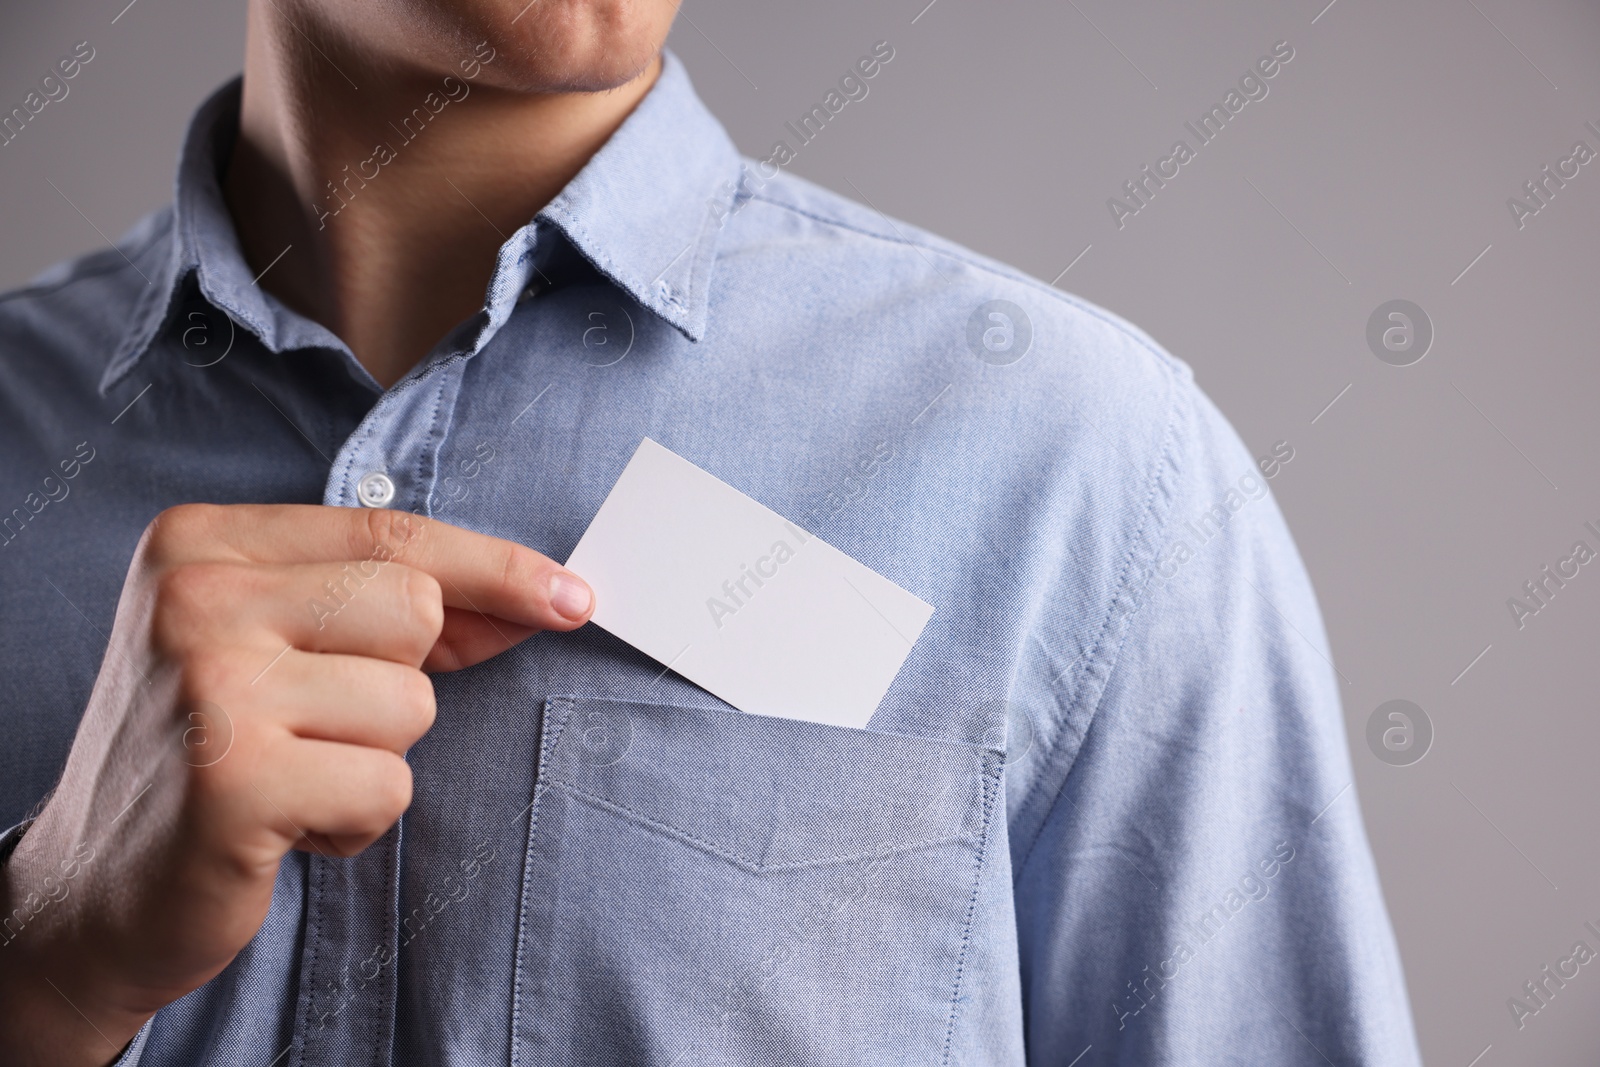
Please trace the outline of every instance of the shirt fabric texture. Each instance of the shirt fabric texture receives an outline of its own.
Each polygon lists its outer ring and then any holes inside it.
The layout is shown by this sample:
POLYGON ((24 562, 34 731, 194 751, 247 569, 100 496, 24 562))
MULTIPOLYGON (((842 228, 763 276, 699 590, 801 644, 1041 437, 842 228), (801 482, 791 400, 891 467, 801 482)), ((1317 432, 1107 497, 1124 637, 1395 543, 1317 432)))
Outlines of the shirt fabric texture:
POLYGON ((576 179, 502 246, 483 307, 392 388, 380 389, 338 338, 262 291, 241 252, 217 177, 238 128, 239 82, 224 87, 197 112, 181 158, 175 197, 111 248, 57 267, 0 301, 0 688, 0 825, 20 828, 57 780, 106 647, 120 585, 140 533, 160 509, 188 501, 358 505, 362 477, 386 472, 399 508, 520 542, 564 561, 640 440, 653 438, 931 603, 937 610, 866 730, 742 714, 596 627, 536 637, 481 665, 436 677, 438 722, 410 752, 416 796, 400 825, 355 859, 289 854, 263 929, 221 976, 158 1013, 118 1062, 131 1065, 920 1065, 1418 1064, 1402 973, 1356 802, 1336 676, 1311 586, 1256 461, 1176 359, 1118 317, 972 252, 740 155, 669 52, 657 84, 576 179))

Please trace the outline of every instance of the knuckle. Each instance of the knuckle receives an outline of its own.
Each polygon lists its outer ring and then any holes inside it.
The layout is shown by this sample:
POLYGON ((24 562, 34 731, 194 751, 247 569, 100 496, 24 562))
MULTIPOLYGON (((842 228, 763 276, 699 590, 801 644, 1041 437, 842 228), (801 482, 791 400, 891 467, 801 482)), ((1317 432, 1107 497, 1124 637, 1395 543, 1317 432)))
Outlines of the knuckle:
POLYGON ((242 797, 253 804, 246 796, 250 791, 242 765, 247 761, 241 751, 239 759, 224 759, 213 763, 185 764, 183 768, 188 805, 192 812, 215 812, 234 807, 242 797))
POLYGON ((227 696, 238 675, 237 666, 231 658, 209 650, 200 650, 187 657, 183 667, 179 693, 180 707, 200 703, 228 703, 227 696))
POLYGON ((212 564, 182 564, 164 569, 155 579, 155 608, 152 620, 153 636, 158 646, 170 651, 187 649, 206 636, 210 628, 208 624, 220 607, 236 599, 226 595, 225 590, 231 582, 228 567, 212 564))
POLYGON ((144 559, 156 565, 167 565, 183 559, 186 553, 213 530, 219 505, 199 504, 182 504, 165 509, 156 516, 147 527, 142 538, 140 552, 144 559))
POLYGON ((500 581, 502 589, 524 589, 534 584, 544 569, 544 558, 532 550, 518 544, 507 542, 503 547, 500 581))
MULTIPOLYGON (((255 797, 255 776, 263 764, 269 764, 276 758, 274 748, 266 733, 244 717, 229 716, 219 721, 201 721, 200 726, 212 732, 206 743, 223 745, 227 757, 212 759, 206 750, 186 750, 182 736, 178 740, 179 751, 199 757, 184 760, 181 767, 188 795, 186 808, 208 824, 228 824, 231 820, 219 817, 219 813, 236 811, 242 802, 253 807, 260 797, 255 797)), ((181 714, 177 725, 184 730, 196 725, 196 721, 181 714)))
POLYGON ((501 561, 500 588, 524 604, 530 613, 536 615, 543 613, 545 606, 544 594, 550 574, 559 568, 552 560, 536 551, 523 545, 508 542, 503 548, 503 556, 501 561))
POLYGON ((426 674, 419 670, 406 669, 401 677, 399 706, 413 729, 407 732, 419 737, 432 726, 436 716, 436 698, 432 683, 426 674))
POLYGON ((400 568, 398 572, 401 583, 401 597, 410 618, 417 626, 421 636, 430 648, 442 631, 445 618, 441 585, 433 576, 423 571, 412 568, 400 568))
POLYGON ((187 611, 202 607, 214 597, 217 568, 203 564, 181 564, 165 570, 157 580, 157 599, 161 609, 187 611))
POLYGON ((354 537, 355 543, 351 545, 352 558, 383 561, 400 560, 411 542, 419 535, 422 520, 417 516, 397 509, 363 509, 364 521, 358 522, 354 537))
POLYGON ((410 804, 413 792, 413 780, 410 768, 404 759, 396 755, 386 753, 373 786, 374 800, 379 816, 384 822, 385 828, 399 818, 410 804))
POLYGON ((326 844, 329 851, 334 855, 345 859, 354 858, 381 837, 381 833, 355 836, 339 835, 327 838, 326 844))

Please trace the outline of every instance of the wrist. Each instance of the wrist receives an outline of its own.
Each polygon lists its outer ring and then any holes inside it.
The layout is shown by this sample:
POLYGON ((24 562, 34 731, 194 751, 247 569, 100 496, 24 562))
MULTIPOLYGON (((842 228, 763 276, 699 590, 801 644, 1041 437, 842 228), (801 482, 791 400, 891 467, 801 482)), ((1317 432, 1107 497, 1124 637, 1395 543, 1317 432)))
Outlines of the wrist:
POLYGON ((24 1067, 45 1063, 65 1067, 113 1064, 148 1018, 110 1006, 113 1000, 101 993, 98 961, 75 942, 73 924, 65 914, 51 914, 65 904, 68 883, 54 875, 40 876, 28 862, 27 849, 17 849, 22 827, 0 840, 0 1002, 8 1006, 0 1015, 0 1062, 24 1067))

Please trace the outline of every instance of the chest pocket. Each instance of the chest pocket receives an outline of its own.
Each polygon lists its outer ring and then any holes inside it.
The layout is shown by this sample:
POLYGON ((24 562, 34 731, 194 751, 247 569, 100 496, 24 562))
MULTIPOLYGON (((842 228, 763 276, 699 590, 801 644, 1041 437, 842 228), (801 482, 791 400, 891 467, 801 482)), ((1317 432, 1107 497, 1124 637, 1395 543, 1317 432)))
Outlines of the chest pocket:
POLYGON ((512 1064, 831 1064, 881 1062, 938 1063, 947 1037, 980 864, 998 792, 1001 755, 984 747, 711 709, 556 696, 546 704, 524 875, 513 1024, 512 1064))

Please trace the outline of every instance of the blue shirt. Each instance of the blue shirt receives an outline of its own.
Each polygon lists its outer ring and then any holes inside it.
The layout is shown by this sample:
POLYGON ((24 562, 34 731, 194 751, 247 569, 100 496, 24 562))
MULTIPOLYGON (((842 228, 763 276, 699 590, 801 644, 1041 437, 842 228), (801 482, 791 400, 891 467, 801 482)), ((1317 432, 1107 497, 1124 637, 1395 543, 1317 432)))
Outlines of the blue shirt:
POLYGON ((338 338, 253 284, 217 181, 238 126, 239 84, 226 86, 197 113, 180 164, 175 200, 110 249, 58 267, 0 302, 0 686, 0 826, 21 822, 55 782, 98 669, 124 573, 141 530, 160 509, 185 501, 362 503, 362 479, 386 473, 399 507, 567 557, 640 439, 650 436, 935 605, 936 612, 865 731, 740 713, 594 626, 536 637, 479 667, 436 677, 438 722, 410 753, 416 796, 401 825, 355 859, 290 854, 261 933, 217 979, 160 1012, 125 1054, 126 1063, 306 1065, 1066 1064, 1417 1064, 1403 979, 1356 802, 1335 673, 1311 588, 1268 488, 1294 443, 1251 455, 1177 361, 1124 321, 1025 275, 737 153, 670 54, 656 86, 578 177, 502 247, 483 307, 392 388, 380 389, 338 338))

